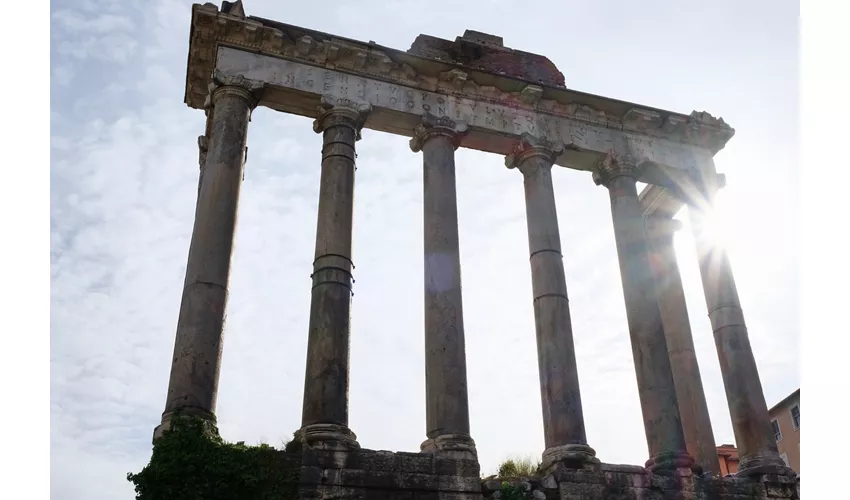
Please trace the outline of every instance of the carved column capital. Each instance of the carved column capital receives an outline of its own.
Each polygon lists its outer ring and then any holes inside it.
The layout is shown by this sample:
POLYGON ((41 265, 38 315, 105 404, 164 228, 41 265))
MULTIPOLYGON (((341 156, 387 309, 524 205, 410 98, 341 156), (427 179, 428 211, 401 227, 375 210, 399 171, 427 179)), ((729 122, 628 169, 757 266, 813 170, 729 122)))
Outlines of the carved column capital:
POLYGON ((459 147, 461 138, 468 131, 468 127, 466 123, 461 121, 454 121, 445 116, 437 117, 427 112, 422 118, 421 122, 414 130, 414 135, 410 141, 410 147, 413 152, 419 152, 424 144, 432 137, 441 136, 448 137, 456 149, 459 147))
POLYGON ((355 131, 356 140, 361 140, 361 131, 372 108, 370 103, 359 102, 346 98, 339 98, 328 95, 322 95, 318 109, 318 116, 313 123, 313 129, 316 133, 320 133, 329 128, 335 126, 345 126, 351 128, 355 131))
POLYGON ((641 171, 636 159, 630 154, 619 154, 612 150, 594 166, 593 179, 596 185, 603 185, 607 186, 611 180, 617 177, 626 176, 634 178, 636 180, 640 177, 641 171))
POLYGON ((204 106, 208 111, 214 105, 216 101, 222 97, 228 95, 237 95, 243 98, 249 102, 252 109, 257 106, 261 98, 265 83, 261 81, 248 79, 241 75, 228 75, 217 69, 213 73, 208 88, 209 92, 205 101, 204 106))
POLYGON ((564 150, 564 144, 559 141, 550 141, 544 138, 539 138, 527 133, 523 133, 520 139, 505 160, 506 167, 510 169, 516 168, 524 174, 528 174, 527 164, 526 160, 537 157, 545 160, 547 166, 551 167, 557 158, 564 150))

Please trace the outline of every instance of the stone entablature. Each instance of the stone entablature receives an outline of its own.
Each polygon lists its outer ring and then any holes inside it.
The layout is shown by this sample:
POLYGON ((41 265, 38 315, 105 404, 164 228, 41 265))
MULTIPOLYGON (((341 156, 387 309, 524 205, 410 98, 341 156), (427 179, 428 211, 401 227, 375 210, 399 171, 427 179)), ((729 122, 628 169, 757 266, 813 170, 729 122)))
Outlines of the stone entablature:
MULTIPOLYGON (((272 81, 277 91, 294 90, 316 94, 303 108, 292 105, 292 96, 287 95, 287 108, 275 100, 273 91, 263 104, 284 111, 313 117, 318 96, 341 89, 347 76, 350 93, 356 93, 360 81, 365 80, 363 98, 370 98, 382 83, 386 99, 395 98, 394 104, 371 102, 377 111, 366 127, 409 136, 411 132, 381 124, 380 110, 424 115, 423 105, 431 106, 431 112, 437 116, 441 97, 446 112, 454 120, 468 118, 471 132, 462 146, 502 154, 509 154, 508 144, 523 133, 564 141, 568 150, 557 164, 588 171, 599 155, 613 149, 620 154, 632 153, 642 160, 669 170, 699 168, 734 135, 734 129, 704 111, 684 115, 550 85, 552 79, 531 82, 384 47, 245 15, 241 8, 220 12, 214 4, 193 5, 185 101, 190 107, 201 108, 207 96, 209 79, 215 67, 227 71, 242 69, 235 65, 233 48, 252 53, 251 63, 275 69, 281 81, 272 81), (582 151, 596 154, 581 156, 582 151)), ((458 41, 468 44, 479 42, 487 50, 496 50, 480 35, 460 37, 458 41)), ((649 170, 648 177, 640 180, 664 185, 664 179, 649 170)))

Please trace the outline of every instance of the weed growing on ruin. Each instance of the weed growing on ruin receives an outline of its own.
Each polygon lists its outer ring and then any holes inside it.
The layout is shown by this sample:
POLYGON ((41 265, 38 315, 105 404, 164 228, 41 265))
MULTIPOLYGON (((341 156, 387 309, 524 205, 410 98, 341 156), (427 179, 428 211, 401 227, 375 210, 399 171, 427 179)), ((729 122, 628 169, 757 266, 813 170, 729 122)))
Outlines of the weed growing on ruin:
POLYGON ((532 462, 531 458, 510 458, 499 465, 498 474, 499 479, 510 479, 534 476, 537 474, 540 463, 538 462, 532 462))

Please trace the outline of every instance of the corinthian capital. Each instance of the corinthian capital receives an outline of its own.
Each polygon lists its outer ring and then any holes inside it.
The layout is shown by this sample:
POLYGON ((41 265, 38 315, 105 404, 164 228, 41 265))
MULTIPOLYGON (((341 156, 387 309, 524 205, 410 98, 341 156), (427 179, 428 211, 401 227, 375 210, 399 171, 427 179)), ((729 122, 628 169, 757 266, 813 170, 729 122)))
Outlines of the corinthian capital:
POLYGON ((371 104, 364 102, 360 102, 345 98, 339 98, 328 95, 322 95, 318 109, 318 116, 313 123, 313 128, 316 133, 321 133, 328 128, 335 126, 346 126, 353 129, 356 135, 356 141, 361 138, 360 132, 371 110, 371 104))
POLYGON ((410 147, 413 152, 417 152, 421 150, 423 145, 431 138, 438 136, 443 136, 448 137, 456 149, 459 147, 461 139, 468 129, 467 123, 460 121, 454 121, 446 116, 437 117, 429 113, 422 116, 422 121, 414 130, 414 135, 410 141, 410 147))
POLYGON ((252 108, 256 106, 259 102, 261 97, 261 93, 265 86, 265 82, 245 78, 242 74, 234 75, 226 74, 219 69, 215 69, 208 87, 208 94, 205 102, 204 107, 208 109, 223 95, 238 95, 248 100, 252 108))
POLYGON ((513 148, 510 154, 506 156, 505 163, 506 167, 510 169, 516 168, 525 174, 526 170, 527 160, 534 158, 539 158, 545 161, 550 167, 565 149, 563 143, 559 141, 550 141, 544 138, 540 138, 527 133, 523 133, 520 139, 513 148))
POLYGON ((596 164, 593 173, 593 179, 596 185, 603 185, 607 186, 611 180, 617 177, 624 176, 632 177, 637 180, 642 173, 636 159, 630 154, 619 154, 611 149, 605 157, 596 164))

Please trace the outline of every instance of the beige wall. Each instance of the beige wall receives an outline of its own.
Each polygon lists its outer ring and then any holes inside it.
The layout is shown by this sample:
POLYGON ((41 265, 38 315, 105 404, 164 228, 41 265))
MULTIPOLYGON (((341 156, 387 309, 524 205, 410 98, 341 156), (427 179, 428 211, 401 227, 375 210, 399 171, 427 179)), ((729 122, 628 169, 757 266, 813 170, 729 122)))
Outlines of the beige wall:
POLYGON ((778 422, 782 437, 783 438, 776 443, 780 454, 784 453, 787 457, 790 467, 797 472, 800 473, 800 432, 799 428, 795 429, 792 422, 791 412, 791 408, 795 406, 799 406, 799 389, 795 394, 770 409, 770 417, 778 422))

